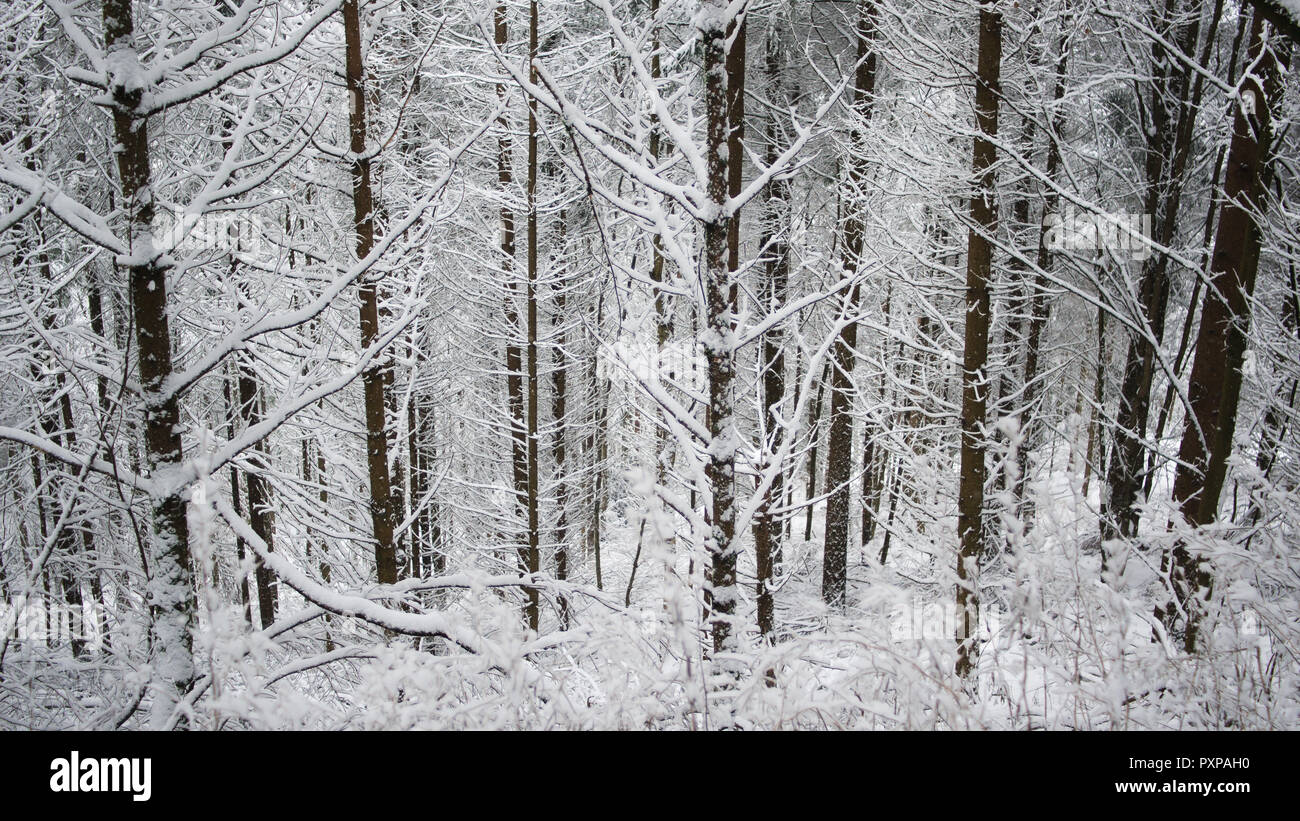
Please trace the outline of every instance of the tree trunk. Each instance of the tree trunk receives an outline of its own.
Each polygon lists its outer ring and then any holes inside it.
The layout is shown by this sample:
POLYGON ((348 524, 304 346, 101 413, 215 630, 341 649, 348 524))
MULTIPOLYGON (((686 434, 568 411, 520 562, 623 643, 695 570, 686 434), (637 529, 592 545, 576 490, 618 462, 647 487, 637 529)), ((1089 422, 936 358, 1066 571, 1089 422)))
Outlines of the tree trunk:
POLYGON ((711 497, 705 546, 711 561, 711 579, 706 591, 707 622, 711 625, 713 653, 729 653, 739 649, 737 627, 733 622, 736 607, 735 470, 737 439, 733 414, 735 366, 734 308, 728 259, 728 237, 733 216, 725 210, 729 192, 728 121, 727 37, 732 17, 724 0, 706 0, 696 17, 702 47, 705 90, 707 192, 712 214, 703 223, 704 289, 706 315, 700 341, 706 358, 708 386, 707 430, 710 437, 705 475, 711 497))
MULTIPOLYGON (((774 505, 779 506, 785 495, 785 471, 779 466, 756 511, 754 530, 757 571, 757 624, 761 636, 770 642, 775 626, 773 586, 782 558, 782 521, 771 511, 774 505)), ((788 179, 778 178, 770 184, 764 234, 760 243, 766 254, 762 309, 770 315, 780 311, 787 298, 789 271, 789 251, 786 236, 789 214, 790 185, 788 179)), ((784 436, 779 410, 785 398, 785 364, 782 327, 775 326, 763 335, 761 360, 763 414, 762 421, 763 443, 758 482, 772 468, 775 455, 781 448, 784 436)), ((782 90, 778 34, 775 28, 769 35, 766 46, 767 87, 777 100, 787 100, 782 90)), ((779 133, 776 116, 768 117, 765 163, 770 166, 777 162, 779 133)))
MULTIPOLYGON (((1262 242, 1255 214, 1261 214, 1265 205, 1264 184, 1272 135, 1272 111, 1280 95, 1276 55, 1264 38, 1262 17, 1257 14, 1253 23, 1247 61, 1252 69, 1241 78, 1226 171, 1223 210, 1219 221, 1211 263, 1210 282, 1203 305, 1188 388, 1189 414, 1182 437, 1172 496, 1188 524, 1195 527, 1215 522, 1235 428, 1250 310, 1262 242)), ((1204 597, 1209 595, 1213 581, 1207 562, 1181 542, 1174 547, 1171 566, 1174 592, 1188 615, 1185 643, 1187 652, 1195 652, 1204 597)))
POLYGON ((978 566, 984 550, 982 515, 986 475, 984 426, 988 391, 987 363, 993 240, 997 225, 995 170, 1001 52, 1001 17, 994 0, 981 0, 979 19, 979 46, 975 108, 977 126, 972 167, 976 185, 970 204, 971 225, 968 236, 962 393, 958 531, 960 542, 957 570, 957 614, 956 639, 958 648, 957 673, 964 678, 973 668, 979 616, 978 566))
POLYGON ((852 152, 849 165, 847 198, 849 214, 842 226, 842 277, 854 281, 844 297, 844 311, 849 320, 841 330, 832 351, 826 483, 827 502, 823 554, 822 599, 829 607, 842 608, 847 604, 847 551, 850 523, 853 418, 852 413, 853 370, 856 356, 857 334, 856 316, 860 301, 860 284, 856 282, 863 242, 863 223, 857 198, 861 196, 867 170, 863 131, 872 114, 877 70, 877 58, 873 47, 876 27, 874 2, 862 3, 857 28, 857 59, 852 106, 853 125, 852 152))
MULTIPOLYGON (((397 582, 397 565, 389 469, 385 395, 387 368, 379 361, 371 363, 362 376, 364 390, 367 439, 367 462, 370 487, 370 501, 377 579, 380 584, 391 584, 397 582)), ((346 82, 351 103, 349 121, 354 224, 357 257, 362 260, 372 252, 375 239, 375 204, 371 186, 371 160, 366 154, 367 129, 366 112, 366 80, 362 58, 361 27, 358 0, 344 0, 343 11, 346 55, 346 82)), ((378 284, 369 274, 359 286, 361 346, 368 350, 380 337, 378 284)))
MULTIPOLYGON (((536 290, 538 271, 536 190, 538 174, 538 127, 536 98, 530 95, 528 99, 528 130, 526 194, 528 217, 526 306, 527 310, 527 533, 526 571, 531 575, 538 574, 540 567, 538 496, 539 492, 538 406, 539 398, 537 341, 538 335, 538 310, 536 290)), ((535 65, 538 55, 538 13, 537 0, 531 0, 529 10, 528 50, 531 82, 535 84, 539 81, 535 65)), ((530 629, 536 632, 539 628, 539 605, 537 587, 527 589, 526 615, 530 629)))
MULTIPOLYGON (((155 206, 153 197, 147 117, 137 114, 146 89, 136 82, 139 76, 131 0, 103 0, 105 52, 110 66, 107 91, 112 101, 118 171, 130 248, 129 281, 145 428, 145 460, 150 476, 162 482, 183 459, 177 396, 165 385, 173 370, 168 316, 167 275, 170 268, 167 258, 156 253, 152 241, 155 206)), ((166 487, 150 501, 153 542, 149 593, 155 666, 151 723, 158 728, 170 721, 173 706, 192 686, 195 674, 191 643, 196 609, 183 488, 166 487)))

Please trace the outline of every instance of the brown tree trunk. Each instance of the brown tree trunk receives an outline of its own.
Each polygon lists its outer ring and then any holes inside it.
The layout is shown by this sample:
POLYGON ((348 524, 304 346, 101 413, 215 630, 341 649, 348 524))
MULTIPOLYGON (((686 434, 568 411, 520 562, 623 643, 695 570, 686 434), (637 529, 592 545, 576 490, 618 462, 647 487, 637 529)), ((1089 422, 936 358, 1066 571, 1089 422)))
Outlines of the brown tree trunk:
MULTIPOLYGON (((373 362, 362 375, 364 389, 367 438, 367 462, 370 487, 370 501, 377 579, 382 585, 397 582, 397 565, 389 468, 385 394, 388 369, 380 362, 373 362)), ((357 258, 362 260, 372 252, 375 239, 374 217, 376 208, 371 185, 371 159, 367 156, 366 79, 362 58, 361 27, 358 0, 344 0, 343 11, 346 57, 346 82, 350 101, 349 119, 354 225, 357 258)), ((370 348, 380 338, 378 283, 368 275, 359 287, 361 344, 364 349, 370 348)))
POLYGON ((971 224, 968 236, 962 393, 958 532, 960 544, 957 566, 958 580, 956 598, 957 617, 956 638, 958 648, 957 673, 964 678, 973 669, 979 614, 978 564, 985 549, 982 526, 982 512, 987 468, 985 462, 986 445, 984 433, 988 386, 987 364, 993 239, 997 226, 997 215, 994 167, 998 118, 1002 21, 994 0, 981 0, 979 19, 979 45, 975 107, 977 126, 972 167, 976 185, 970 204, 971 224))
MULTIPOLYGON (((756 511, 754 530, 757 571, 757 624, 761 636, 770 642, 775 626, 774 597, 772 587, 782 559, 782 522, 772 511, 774 505, 780 505, 785 495, 785 472, 778 468, 756 511)), ((789 250, 786 239, 789 211, 790 186, 788 179, 781 178, 771 182, 761 246, 765 249, 766 258, 762 309, 770 315, 780 311, 787 299, 789 271, 789 250)), ((783 344, 783 329, 778 325, 766 332, 762 340, 762 371, 763 441, 759 478, 772 467, 775 456, 782 446, 784 431, 778 410, 785 398, 785 362, 783 344)), ((787 99, 782 91, 778 33, 775 28, 768 36, 765 63, 768 89, 778 101, 787 99)), ((777 162, 779 133, 776 116, 768 117, 765 163, 771 166, 777 162)))
MULTIPOLYGON (((538 574, 540 567, 538 495, 539 491, 538 406, 539 398, 537 341, 538 335, 538 310, 536 290, 538 271, 536 190, 538 174, 538 127, 536 98, 530 95, 528 99, 528 127, 526 192, 528 225, 526 306, 527 310, 527 471, 526 483, 527 535, 526 571, 531 575, 538 574)), ((530 70, 530 82, 537 84, 538 78, 535 64, 538 56, 538 8, 536 0, 531 0, 529 7, 528 49, 530 70)), ((526 616, 531 631, 538 631, 540 618, 537 587, 530 587, 527 592, 526 616)))
MULTIPOLYGON (((516 247, 515 214, 506 204, 500 210, 501 227, 501 263, 507 284, 505 299, 506 342, 505 351, 507 398, 511 427, 511 460, 516 512, 526 531, 517 549, 520 573, 531 574, 530 547, 532 528, 528 527, 529 513, 529 439, 525 390, 524 353, 517 340, 521 330, 519 312, 515 301, 519 290, 514 278, 516 247)), ((504 193, 513 186, 512 147, 507 116, 503 113, 498 119, 498 182, 504 193)), ((503 53, 508 45, 507 7, 501 2, 494 9, 494 43, 503 53)), ((532 626, 536 609, 533 603, 535 594, 530 592, 526 596, 523 611, 524 621, 532 626)), ((507 93, 504 83, 497 83, 496 90, 499 101, 504 101, 507 93)))
MULTIPOLYGON (((1188 389, 1189 415, 1182 438, 1172 495, 1187 523, 1195 527, 1215 522, 1235 428, 1250 311, 1262 240, 1255 216, 1265 207, 1264 183, 1272 134, 1272 109, 1280 95, 1276 55, 1264 38, 1262 17, 1257 14, 1253 23, 1247 61, 1251 68, 1240 81, 1226 171, 1223 210, 1219 221, 1211 263, 1210 282, 1203 305, 1188 389)), ((1174 593, 1188 615, 1185 645, 1188 652, 1197 651, 1198 628, 1204 597, 1209 595, 1213 581, 1208 563, 1181 542, 1173 548, 1171 567, 1174 593)))
MULTIPOLYGON (((851 319, 841 330, 832 351, 826 479, 827 504, 823 552, 822 599, 832 608, 843 608, 847 602, 847 551, 850 523, 853 418, 852 413, 853 370, 856 356, 857 322, 851 319)), ((856 281, 863 244, 863 222, 856 199, 861 193, 868 169, 862 128, 872 115, 878 60, 873 48, 876 26, 874 1, 861 4, 857 30, 857 59, 852 106, 853 125, 852 148, 848 174, 848 216, 843 220, 842 237, 841 277, 856 281)), ((855 281, 843 298, 846 316, 854 318, 859 310, 860 284, 855 281)))
MULTIPOLYGON (((183 461, 178 399, 165 385, 173 371, 168 314, 166 257, 155 254, 151 240, 155 211, 153 196, 147 117, 137 114, 146 89, 139 86, 135 72, 114 70, 109 72, 107 92, 113 103, 114 138, 122 199, 131 251, 128 272, 145 427, 145 460, 150 476, 161 479, 183 461)), ((152 723, 159 727, 170 720, 172 705, 190 689, 196 675, 191 650, 196 608, 183 489, 171 488, 151 500, 153 543, 149 599, 156 666, 152 723)), ((103 0, 104 46, 111 65, 138 63, 131 0, 103 0)))
POLYGON ((733 216, 727 212, 730 176, 727 149, 729 139, 727 63, 728 12, 724 0, 703 2, 697 17, 702 50, 705 91, 707 192, 712 212, 703 224, 705 318, 701 341, 707 365, 708 395, 707 427, 710 441, 704 475, 712 498, 707 518, 709 529, 704 546, 711 560, 711 578, 706 590, 706 620, 711 626, 713 653, 728 653, 738 648, 738 626, 733 623, 736 606, 735 474, 736 434, 733 415, 735 366, 732 289, 728 256, 728 237, 733 216))

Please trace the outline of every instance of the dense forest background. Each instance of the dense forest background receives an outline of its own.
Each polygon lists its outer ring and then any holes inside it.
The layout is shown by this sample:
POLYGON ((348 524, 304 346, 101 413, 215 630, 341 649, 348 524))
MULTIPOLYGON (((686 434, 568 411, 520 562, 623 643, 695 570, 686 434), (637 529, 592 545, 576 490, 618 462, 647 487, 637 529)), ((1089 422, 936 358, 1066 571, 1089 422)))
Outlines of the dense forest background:
POLYGON ((1300 728, 1300 141, 1294 44, 1300 36, 1300 3, 1284 0, 29 0, 0 7, 0 728, 919 728, 1300 728))

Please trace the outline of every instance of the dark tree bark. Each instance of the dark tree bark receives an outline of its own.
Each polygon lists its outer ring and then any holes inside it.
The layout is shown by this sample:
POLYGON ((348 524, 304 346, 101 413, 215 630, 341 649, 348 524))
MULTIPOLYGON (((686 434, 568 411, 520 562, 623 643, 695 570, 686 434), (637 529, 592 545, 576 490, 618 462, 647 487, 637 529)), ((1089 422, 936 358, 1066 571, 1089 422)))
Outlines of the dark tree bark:
MULTIPOLYGON (((178 397, 165 386, 173 370, 168 314, 167 277, 170 267, 166 257, 155 253, 151 239, 155 215, 150 158, 148 118, 139 112, 145 90, 129 67, 138 66, 131 0, 103 0, 105 52, 110 66, 124 67, 109 71, 107 92, 111 102, 118 172, 127 235, 131 250, 128 272, 145 428, 145 460, 150 476, 163 479, 183 458, 178 397)), ((158 727, 170 719, 171 705, 189 691, 196 677, 191 647, 196 608, 185 505, 181 488, 166 488, 150 500, 153 541, 149 597, 156 664, 153 722, 158 727)))
MULTIPOLYGON (((526 305, 527 317, 527 460, 526 491, 527 535, 526 572, 531 575, 538 574, 540 567, 539 526, 539 467, 538 426, 539 391, 537 346, 538 334, 538 308, 536 291, 538 271, 538 226, 536 196, 538 173, 538 126, 536 97, 528 97, 528 125, 526 199, 528 232, 526 253, 527 263, 526 305)), ((536 0, 531 0, 529 8, 528 50, 531 82, 536 84, 538 80, 536 65, 538 54, 538 8, 536 0)), ((537 587, 529 587, 527 591, 526 617, 531 630, 538 631, 540 617, 537 587)))
MULTIPOLYGON (((395 545, 391 487, 388 459, 387 413, 385 400, 387 368, 379 361, 371 364, 362 375, 364 391, 367 438, 367 461, 370 490, 370 502, 377 580, 383 585, 397 582, 397 553, 395 545)), ((372 252, 375 240, 375 204, 371 182, 371 160, 366 151, 367 132, 366 79, 362 58, 361 27, 358 0, 344 0, 343 7, 346 59, 346 82, 350 99, 349 124, 354 227, 357 257, 362 260, 372 252)), ((378 283, 369 276, 359 285, 361 345, 368 350, 381 335, 378 283)))
POLYGON ((1002 21, 994 0, 981 0, 975 109, 977 133, 974 143, 972 167, 976 185, 970 204, 971 225, 968 236, 962 393, 958 532, 960 544, 957 566, 957 674, 964 677, 973 669, 975 650, 974 640, 979 618, 978 574, 980 558, 985 549, 982 522, 984 488, 987 474, 984 426, 988 391, 987 365, 993 238, 997 228, 995 167, 998 120, 1002 21))
MULTIPOLYGON (((772 587, 782 559, 782 524, 771 508, 781 505, 785 495, 785 472, 778 468, 770 485, 761 500, 755 517, 754 534, 757 570, 757 622, 760 635, 770 641, 776 624, 772 587)), ((789 249, 786 238, 789 215, 790 184, 787 178, 777 178, 770 185, 761 245, 766 255, 762 309, 771 314, 781 310, 787 299, 789 271, 789 249)), ((782 446, 784 433, 779 411, 785 397, 785 363, 782 327, 776 326, 763 335, 761 356, 763 421, 762 430, 764 435, 760 476, 772 467, 775 456, 782 446)), ((782 87, 778 31, 775 27, 767 38, 765 68, 768 91, 779 101, 787 100, 782 87)), ((777 161, 780 135, 775 114, 767 119, 765 163, 771 166, 777 161)))
POLYGON ((730 137, 727 62, 727 37, 732 19, 723 0, 704 2, 696 18, 702 50, 706 125, 707 194, 712 212, 703 224, 703 238, 705 314, 701 340, 706 361, 708 388, 707 428, 710 442, 704 473, 712 501, 707 515, 708 529, 705 546, 711 561, 711 578, 706 590, 706 621, 710 625, 713 653, 728 653, 738 648, 738 625, 733 623, 737 600, 736 580, 735 499, 736 432, 733 415, 735 367, 734 306, 728 254, 730 225, 734 217, 728 211, 730 171, 727 150, 730 137))
MULTIPOLYGON (((1250 311, 1261 247, 1260 229, 1256 221, 1265 208, 1264 183, 1272 134, 1272 107, 1277 104, 1280 92, 1276 53, 1265 37, 1263 17, 1257 14, 1252 26, 1247 61, 1252 69, 1241 78, 1225 177, 1225 198, 1214 244, 1209 283, 1203 305, 1188 389, 1189 415, 1183 432, 1172 496, 1186 522, 1195 528, 1215 521, 1235 429, 1250 311)), ((1173 548, 1170 566, 1173 592, 1187 614, 1186 651, 1197 652, 1199 620, 1213 581, 1207 561, 1182 541, 1173 548)), ((1166 608, 1166 619, 1174 608, 1166 608)))
POLYGON ((841 330, 832 351, 826 481, 827 504, 823 552, 822 599, 830 607, 843 608, 847 602, 847 550, 850 525, 851 475, 853 462, 852 417, 853 370, 856 356, 857 334, 856 316, 860 307, 860 283, 856 282, 863 242, 863 221, 857 201, 868 173, 862 128, 872 115, 877 71, 877 57, 873 47, 876 27, 874 1, 861 4, 857 29, 857 58, 852 105, 853 133, 848 175, 848 216, 844 219, 841 236, 843 278, 854 280, 844 298, 844 312, 851 319, 841 330))
MULTIPOLYGON (((500 209, 501 229, 501 262, 506 282, 505 313, 507 340, 505 350, 507 400, 510 418, 512 456, 511 461, 516 513, 525 531, 517 549, 520 573, 533 573, 531 542, 534 529, 529 527, 530 493, 530 443, 525 380, 525 353, 517 340, 522 330, 516 300, 521 290, 514 278, 516 259, 516 233, 514 212, 506 204, 500 209)), ((508 117, 503 113, 498 119, 498 181, 503 191, 508 191, 513 185, 512 150, 508 117)), ((494 9, 494 43, 504 53, 508 43, 507 7, 501 2, 494 9)), ((524 621, 531 626, 535 624, 537 609, 535 604, 536 592, 528 591, 523 608, 524 621)), ((498 83, 496 89, 498 100, 503 102, 507 93, 504 83, 498 83)), ((535 112, 530 106, 530 122, 535 112)), ((532 142, 532 132, 530 128, 530 146, 532 142)))

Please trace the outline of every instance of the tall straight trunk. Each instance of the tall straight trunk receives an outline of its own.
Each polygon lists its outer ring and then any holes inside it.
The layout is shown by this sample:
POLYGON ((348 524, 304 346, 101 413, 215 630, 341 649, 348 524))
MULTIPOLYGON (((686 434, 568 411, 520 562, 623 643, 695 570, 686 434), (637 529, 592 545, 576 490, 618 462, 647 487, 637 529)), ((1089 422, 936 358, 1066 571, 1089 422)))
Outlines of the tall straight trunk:
MULTIPOLYGON (((365 405, 368 474, 370 487, 370 503, 377 581, 383 585, 397 582, 397 553, 394 541, 394 529, 389 468, 385 394, 388 369, 380 362, 373 362, 363 374, 365 405)), ((361 27, 358 0, 344 0, 343 7, 346 59, 346 82, 350 99, 349 120, 354 227, 357 258, 362 259, 371 254, 375 239, 374 211, 376 207, 371 184, 371 160, 366 153, 367 130, 366 79, 362 58, 361 27)), ((367 350, 380 338, 378 283, 368 275, 359 286, 361 346, 367 350)))
MULTIPOLYGON (((785 471, 778 467, 771 483, 761 500, 755 515, 754 535, 757 571, 756 589, 758 630, 765 640, 770 640, 775 627, 774 597, 772 587, 782 559, 782 523, 771 508, 781 505, 785 495, 785 471)), ((770 315, 781 310, 787 299, 789 271, 789 249, 786 238, 789 210, 790 186, 788 178, 773 180, 769 189, 765 228, 761 243, 767 255, 761 307, 770 315)), ((785 364, 782 327, 777 325, 763 335, 761 356, 763 421, 762 428, 764 436, 759 476, 772 468, 775 455, 782 446, 784 432, 779 412, 785 393, 785 364)), ((777 100, 785 100, 781 82, 778 32, 775 28, 769 35, 766 46, 765 68, 768 88, 777 100)), ((767 121, 765 163, 770 167, 777 162, 779 133, 776 117, 772 114, 767 121)))
POLYGON ((997 227, 995 170, 1001 52, 1001 17, 994 0, 981 0, 979 15, 978 65, 975 99, 977 134, 974 141, 972 169, 976 184, 970 205, 971 225, 968 236, 962 388, 958 532, 960 544, 957 566, 957 675, 964 677, 973 669, 979 614, 978 574, 980 558, 985 549, 982 526, 982 513, 986 475, 984 428, 988 387, 987 365, 993 240, 997 227))
MULTIPOLYGON (((536 199, 538 171, 538 126, 536 98, 530 95, 528 101, 528 128, 526 198, 528 223, 526 307, 527 313, 527 526, 527 546, 526 567, 528 574, 536 574, 540 570, 538 497, 539 493, 538 405, 539 400, 537 340, 538 336, 538 310, 536 289, 538 272, 538 225, 536 199)), ((530 70, 530 82, 537 84, 536 62, 538 55, 538 0, 531 0, 529 7, 528 49, 530 70)), ((527 592, 526 614, 529 626, 534 632, 539 629, 538 590, 531 586, 527 592)))
POLYGON ((725 0, 706 0, 696 16, 702 48, 706 123, 707 195, 712 211, 703 224, 704 290, 706 312, 700 341, 706 358, 708 389, 707 427, 709 439, 705 476, 711 498, 707 519, 709 529, 704 546, 710 558, 711 578, 706 590, 707 621, 711 627, 713 653, 731 653, 739 648, 737 625, 733 624, 738 595, 736 590, 735 489, 736 430, 733 416, 735 364, 734 308, 728 259, 728 237, 733 216, 725 208, 729 198, 728 113, 727 40, 730 18, 725 0))
MULTIPOLYGON (((1189 415, 1183 432, 1172 495, 1187 523, 1195 527, 1215 522, 1234 435, 1250 311, 1261 247, 1261 231, 1256 219, 1266 204, 1264 183, 1272 134, 1272 110, 1280 95, 1276 53, 1265 41, 1263 18, 1257 13, 1252 25, 1247 61, 1251 68, 1239 82, 1225 181, 1225 198, 1215 240, 1209 282, 1202 310, 1188 390, 1189 415)), ((1208 564, 1181 542, 1174 547, 1171 566, 1174 593, 1187 613, 1186 650, 1195 653, 1204 597, 1210 594, 1212 578, 1208 564)))
MULTIPOLYGON (((81 577, 69 567, 64 569, 61 580, 64 593, 64 601, 69 610, 72 621, 70 633, 71 648, 75 657, 86 654, 88 637, 83 622, 84 601, 81 586, 81 577)), ((76 435, 69 392, 65 389, 66 379, 60 372, 55 383, 60 395, 60 408, 65 434, 65 446, 70 448, 76 435)), ((80 557, 82 561, 91 561, 92 547, 88 529, 83 525, 77 529, 76 545, 70 531, 65 548, 69 557, 80 547, 80 557)), ((98 577, 96 573, 91 576, 92 583, 98 577)))
POLYGON ((877 71, 877 58, 873 46, 876 26, 874 2, 862 2, 857 28, 857 64, 852 102, 853 130, 848 174, 847 215, 841 229, 841 277, 853 281, 844 298, 844 312, 850 319, 841 330, 832 351, 826 479, 827 504, 823 551, 822 599, 830 607, 841 608, 846 604, 848 543, 850 524, 853 419, 852 410, 853 373, 857 342, 857 315, 860 302, 860 284, 856 281, 863 244, 863 221, 858 200, 868 171, 862 128, 871 118, 877 71))
MULTIPOLYGON (((166 385, 173 371, 168 314, 167 275, 171 267, 167 257, 156 253, 151 239, 155 215, 147 117, 138 113, 146 89, 137 82, 140 75, 133 25, 132 0, 104 0, 102 7, 108 87, 112 111, 121 194, 130 249, 128 272, 144 418, 145 462, 150 475, 163 480, 183 459, 178 398, 166 385)), ((196 607, 183 488, 166 488, 151 498, 152 549, 149 591, 154 655, 156 659, 151 723, 158 728, 170 721, 173 705, 192 687, 196 675, 191 646, 196 607)))
MULTIPOLYGON (((527 524, 529 507, 529 443, 524 378, 524 353, 518 341, 520 318, 516 302, 518 287, 515 281, 516 249, 515 215, 507 204, 500 208, 501 231, 500 256, 506 283, 505 306, 506 336, 505 357, 507 398, 511 435, 511 462, 516 514, 526 530, 517 550, 520 573, 531 573, 529 542, 531 531, 527 524)), ((500 135, 498 139, 498 182, 504 194, 513 187, 512 147, 508 117, 503 113, 497 120, 500 135)), ((508 43, 507 8, 503 2, 494 8, 494 44, 504 53, 508 43)), ((533 620, 533 594, 529 593, 523 608, 524 618, 531 626, 533 620)), ((496 90, 498 101, 504 101, 508 92, 504 83, 497 83, 496 90)))
MULTIPOLYGON (((1139 291, 1141 318, 1150 334, 1131 334, 1126 356, 1107 480, 1109 495, 1101 520, 1102 538, 1135 537, 1138 529, 1138 497, 1142 482, 1143 457, 1158 347, 1163 342, 1169 290, 1169 255, 1155 251, 1145 260, 1139 291)), ((1182 189, 1182 176, 1190 150, 1194 113, 1190 104, 1189 68, 1170 54, 1162 41, 1151 41, 1153 74, 1145 168, 1146 182, 1146 213, 1151 214, 1156 243, 1168 245, 1174 236, 1182 189)), ((1200 23, 1179 24, 1175 39, 1184 56, 1194 51, 1200 23)), ((1182 10, 1181 0, 1166 0, 1157 28, 1169 29, 1182 10)))

